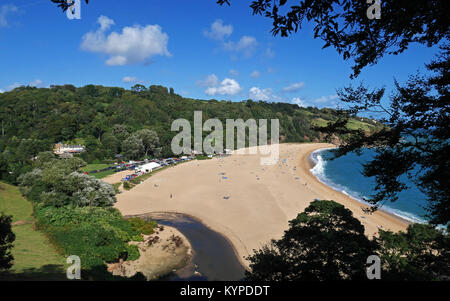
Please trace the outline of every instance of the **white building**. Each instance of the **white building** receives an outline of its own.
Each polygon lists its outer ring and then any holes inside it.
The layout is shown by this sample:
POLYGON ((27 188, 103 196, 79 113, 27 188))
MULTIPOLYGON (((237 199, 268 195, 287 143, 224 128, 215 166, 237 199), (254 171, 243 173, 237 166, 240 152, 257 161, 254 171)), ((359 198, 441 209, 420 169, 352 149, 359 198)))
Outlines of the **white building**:
POLYGON ((145 164, 136 168, 137 173, 138 172, 145 173, 152 172, 152 171, 161 167, 161 165, 155 162, 151 162, 146 164, 145 164))
POLYGON ((68 145, 60 143, 54 145, 53 153, 58 155, 69 154, 75 154, 80 153, 85 151, 85 147, 80 145, 68 145))

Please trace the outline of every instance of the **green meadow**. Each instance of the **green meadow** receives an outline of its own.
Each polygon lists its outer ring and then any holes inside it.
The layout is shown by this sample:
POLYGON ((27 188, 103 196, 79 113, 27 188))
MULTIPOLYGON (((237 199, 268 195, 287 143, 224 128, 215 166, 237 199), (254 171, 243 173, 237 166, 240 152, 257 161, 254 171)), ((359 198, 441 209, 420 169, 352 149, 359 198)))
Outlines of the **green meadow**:
POLYGON ((101 170, 111 166, 110 164, 88 164, 88 165, 80 169, 81 172, 88 172, 90 176, 92 176, 98 179, 101 179, 113 174, 114 174, 114 170, 109 170, 101 172, 96 173, 89 173, 91 172, 97 170, 101 170))
POLYGON ((0 276, 0 280, 65 280, 65 258, 58 253, 46 236, 42 232, 35 230, 32 204, 23 197, 17 187, 1 182, 0 183, 0 212, 13 216, 13 224, 12 229, 16 236, 12 253, 14 257, 13 267, 8 273, 0 276))

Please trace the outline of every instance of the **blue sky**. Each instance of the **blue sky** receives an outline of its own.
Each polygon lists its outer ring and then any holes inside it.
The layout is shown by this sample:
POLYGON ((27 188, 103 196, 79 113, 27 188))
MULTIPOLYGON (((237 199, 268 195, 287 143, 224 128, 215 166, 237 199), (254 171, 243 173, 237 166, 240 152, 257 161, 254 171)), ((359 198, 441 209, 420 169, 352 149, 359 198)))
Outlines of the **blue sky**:
MULTIPOLYGON (((91 0, 89 5, 82 4, 80 20, 70 20, 49 0, 1 0, 0 8, 0 91, 7 91, 18 85, 31 85, 46 87, 52 84, 72 84, 76 86, 96 84, 129 88, 138 82, 147 86, 156 84, 174 88, 177 93, 187 97, 203 99, 224 99, 236 101, 247 99, 290 102, 320 107, 332 107, 336 105, 336 89, 349 84, 352 62, 344 62, 332 47, 322 50, 323 41, 314 39, 310 24, 306 25, 302 31, 288 38, 274 37, 270 33, 271 21, 261 16, 252 16, 248 1, 232 1, 231 7, 217 5, 214 0, 179 1, 147 0, 114 1, 91 0)), ((414 44, 406 53, 396 56, 386 56, 375 66, 365 68, 353 84, 363 81, 373 87, 386 86, 388 90, 392 89, 394 77, 402 82, 418 70, 424 70, 424 63, 431 61, 437 49, 414 44)))

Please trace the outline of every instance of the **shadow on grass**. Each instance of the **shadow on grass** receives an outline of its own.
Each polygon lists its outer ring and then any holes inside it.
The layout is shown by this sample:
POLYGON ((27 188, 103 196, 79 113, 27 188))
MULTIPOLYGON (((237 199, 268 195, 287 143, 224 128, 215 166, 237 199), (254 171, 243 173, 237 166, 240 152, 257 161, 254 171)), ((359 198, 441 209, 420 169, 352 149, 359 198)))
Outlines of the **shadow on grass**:
MULTIPOLYGON (((0 272, 0 281, 68 281, 65 268, 63 265, 46 265, 39 268, 30 268, 18 273, 12 272, 13 271, 0 272)), ((118 276, 114 276, 106 270, 106 266, 96 266, 90 269, 82 269, 81 274, 81 280, 88 281, 146 281, 146 278, 140 273, 130 278, 126 278, 118 276)))
POLYGON ((64 270, 64 265, 45 265, 39 268, 32 268, 26 269, 20 272, 11 272, 13 271, 0 272, 0 280, 3 281, 62 281, 67 280, 64 270))

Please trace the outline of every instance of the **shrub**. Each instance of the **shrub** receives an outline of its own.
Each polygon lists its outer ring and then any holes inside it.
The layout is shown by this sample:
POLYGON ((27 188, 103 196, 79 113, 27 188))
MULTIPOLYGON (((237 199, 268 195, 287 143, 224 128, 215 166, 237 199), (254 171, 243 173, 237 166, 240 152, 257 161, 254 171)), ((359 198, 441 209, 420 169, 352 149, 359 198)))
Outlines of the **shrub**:
POLYGON ((131 218, 127 220, 131 225, 133 229, 143 234, 147 235, 152 234, 154 233, 154 229, 157 225, 158 224, 154 221, 146 221, 140 218, 131 218))
POLYGON ((15 235, 12 231, 11 225, 12 217, 5 215, 1 213, 0 216, 0 271, 4 270, 8 270, 12 265, 13 257, 10 251, 13 246, 12 244, 15 239, 15 235))
POLYGON ((408 280, 413 281, 422 280, 438 280, 447 279, 450 275, 450 236, 447 231, 441 231, 428 224, 412 224, 407 227, 407 232, 402 232, 394 233, 390 231, 380 230, 380 236, 374 239, 379 243, 380 247, 378 252, 383 263, 384 279, 389 280, 408 280))
POLYGON ((119 188, 120 187, 122 183, 116 183, 114 184, 113 185, 114 190, 116 194, 116 195, 120 193, 119 188))
MULTIPOLYGON (((35 202, 42 202, 47 206, 54 206, 59 207, 70 204, 81 206, 101 206, 99 207, 112 206, 116 201, 114 188, 112 185, 90 176, 76 172, 66 173, 76 167, 69 167, 68 170, 48 168, 43 170, 39 169, 35 169, 31 172, 23 175, 19 178, 21 191, 26 197, 35 202)), ((72 165, 78 162, 71 162, 72 165)))
POLYGON ((132 188, 129 182, 127 181, 126 180, 123 184, 124 189, 129 190, 132 188))
POLYGON ((81 260, 82 269, 91 269, 97 266, 102 265, 106 262, 114 262, 120 259, 129 260, 135 260, 140 257, 138 247, 127 244, 131 241, 142 241, 142 234, 148 234, 153 233, 153 228, 157 224, 154 222, 148 222, 138 219, 124 220, 119 211, 113 208, 85 207, 72 207, 66 206, 58 208, 54 207, 46 207, 42 205, 36 205, 35 215, 38 219, 38 227, 42 229, 48 233, 53 243, 62 250, 64 254, 78 255, 81 260))

